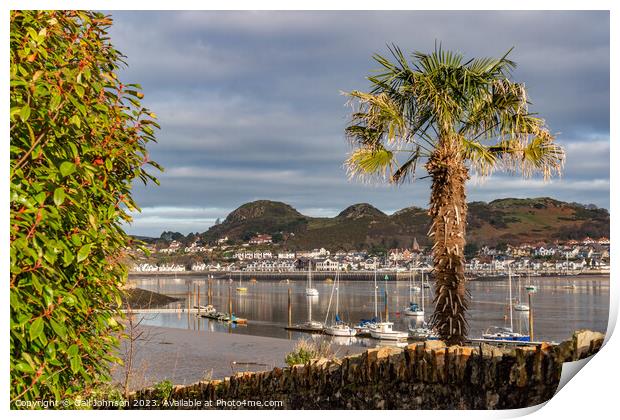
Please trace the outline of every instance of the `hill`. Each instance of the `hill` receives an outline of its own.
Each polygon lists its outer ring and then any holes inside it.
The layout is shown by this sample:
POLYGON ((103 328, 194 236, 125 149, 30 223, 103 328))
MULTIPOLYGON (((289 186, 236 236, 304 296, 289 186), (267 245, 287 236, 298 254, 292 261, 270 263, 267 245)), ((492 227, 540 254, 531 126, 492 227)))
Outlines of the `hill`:
POLYGON ((303 215, 286 203, 264 200, 260 200, 244 204, 229 214, 223 222, 210 228, 208 231, 202 234, 202 239, 207 242, 212 242, 223 237, 227 237, 233 240, 247 240, 259 233, 265 233, 274 235, 282 233, 290 234, 303 232, 306 228, 310 218, 303 215))
MULTIPOLYGON (((281 202, 261 200, 247 203, 230 213, 224 221, 200 235, 204 241, 211 242, 226 236, 233 241, 244 241, 259 233, 274 234, 274 240, 294 250, 324 247, 333 250, 368 249, 374 246, 389 247, 410 247, 414 236, 423 247, 431 244, 426 236, 430 220, 425 208, 409 207, 388 215, 369 204, 364 203, 351 205, 334 218, 318 218, 305 216, 289 205, 281 202)), ((481 245, 514 244, 529 242, 548 242, 553 240, 582 239, 588 236, 596 238, 609 235, 609 213, 604 209, 599 209, 594 206, 563 202, 544 197, 529 199, 506 198, 487 202, 470 202, 469 206, 467 236, 468 242, 481 245)))

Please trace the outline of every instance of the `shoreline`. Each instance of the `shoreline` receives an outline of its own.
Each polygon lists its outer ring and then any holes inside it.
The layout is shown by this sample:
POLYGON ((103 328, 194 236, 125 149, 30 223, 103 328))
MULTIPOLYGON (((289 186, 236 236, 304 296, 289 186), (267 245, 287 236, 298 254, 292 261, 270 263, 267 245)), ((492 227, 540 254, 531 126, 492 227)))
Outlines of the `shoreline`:
MULTIPOLYGON (((128 385, 131 390, 146 388, 164 380, 169 380, 176 385, 187 385, 208 379, 222 379, 242 371, 263 371, 285 366, 285 356, 293 350, 297 344, 297 340, 238 334, 141 325, 137 328, 143 335, 133 344, 136 349, 134 353, 132 375, 128 385)), ((332 349, 337 357, 361 353, 368 349, 356 346, 341 346, 332 344, 332 349)), ((112 367, 112 383, 122 385, 125 366, 116 365, 112 367)), ((122 340, 119 352, 121 358, 127 347, 127 340, 122 340)))
MULTIPOLYGON (((186 271, 175 272, 167 271, 152 271, 138 272, 132 271, 128 273, 128 279, 133 279, 143 277, 166 277, 206 277, 213 276, 213 280, 226 280, 234 276, 241 274, 249 279, 254 278, 258 281, 266 279, 275 280, 305 281, 307 278, 307 272, 242 272, 236 271, 232 272, 186 271)), ((610 272, 594 271, 596 272, 581 272, 573 274, 545 273, 538 275, 531 276, 531 279, 556 277, 560 279, 570 278, 575 279, 592 276, 610 277, 610 272)), ((369 272, 361 271, 357 272, 340 273, 341 280, 367 280, 373 278, 375 272, 369 272)), ((507 275, 494 274, 482 275, 470 278, 471 274, 466 273, 467 281, 488 281, 506 279, 507 275)), ((377 273, 381 276, 389 275, 389 281, 408 281, 409 272, 380 272, 377 273)), ((313 273, 313 278, 320 279, 333 278, 337 272, 325 272, 317 271, 313 273)), ((517 275, 513 272, 513 276, 517 275)))

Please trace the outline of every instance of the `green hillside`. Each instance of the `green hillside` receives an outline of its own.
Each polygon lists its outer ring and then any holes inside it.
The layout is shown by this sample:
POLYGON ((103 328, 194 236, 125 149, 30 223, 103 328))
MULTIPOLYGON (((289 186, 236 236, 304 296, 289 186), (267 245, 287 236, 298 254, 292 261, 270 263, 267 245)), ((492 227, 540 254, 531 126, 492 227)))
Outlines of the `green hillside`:
MULTIPOLYGON (((226 236, 234 242, 243 242, 259 232, 274 235, 274 240, 291 249, 306 249, 325 247, 334 250, 341 249, 345 250, 369 248, 373 246, 394 247, 409 247, 415 236, 421 246, 429 246, 426 236, 429 224, 429 218, 425 209, 414 207, 406 208, 389 215, 366 203, 352 205, 333 218, 316 218, 303 215, 289 205, 279 202, 260 200, 243 205, 229 214, 221 224, 214 226, 200 236, 206 241, 213 242, 226 236)), ((484 245, 496 245, 500 243, 517 244, 527 242, 548 242, 553 240, 580 239, 590 236, 596 238, 609 235, 609 214, 606 210, 574 203, 567 203, 549 198, 520 199, 508 198, 489 202, 470 202, 469 207, 467 235, 468 242, 484 245)))

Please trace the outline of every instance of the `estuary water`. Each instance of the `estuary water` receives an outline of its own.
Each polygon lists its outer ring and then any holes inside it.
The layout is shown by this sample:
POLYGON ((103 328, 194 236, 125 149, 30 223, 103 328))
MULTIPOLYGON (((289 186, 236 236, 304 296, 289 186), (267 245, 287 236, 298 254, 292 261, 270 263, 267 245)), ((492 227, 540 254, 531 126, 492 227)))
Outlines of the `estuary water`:
MULTIPOLYGON (((235 316, 249 319, 247 325, 231 325, 182 313, 143 314, 143 324, 155 326, 280 338, 297 339, 309 334, 284 330, 288 322, 288 294, 290 288, 292 307, 292 324, 302 323, 310 319, 328 323, 333 322, 336 300, 333 283, 322 281, 313 282, 312 286, 319 291, 319 297, 306 297, 307 282, 299 280, 252 281, 237 278, 233 280, 213 279, 212 303, 218 311, 228 312, 229 294, 235 316), (246 288, 246 291, 238 291, 237 287, 246 288)), ((560 342, 569 339, 576 329, 588 329, 605 333, 607 328, 609 305, 609 276, 534 277, 520 281, 513 277, 512 291, 513 301, 529 304, 525 283, 536 286, 537 292, 531 295, 535 340, 560 342)), ((508 279, 490 281, 468 281, 468 287, 471 297, 467 318, 470 326, 469 337, 478 338, 489 326, 510 327, 508 279)), ((410 300, 424 306, 427 320, 433 311, 432 288, 424 288, 424 300, 420 291, 410 291, 409 280, 389 281, 378 280, 377 285, 377 317, 385 320, 385 296, 387 291, 388 320, 394 322, 394 330, 407 331, 408 326, 421 324, 422 318, 404 316, 403 311, 410 300)), ((131 275, 128 285, 183 299, 169 307, 187 307, 187 293, 193 294, 191 304, 197 303, 196 291, 199 284, 201 305, 207 305, 207 276, 150 276, 131 275)), ((339 315, 346 323, 355 324, 360 320, 372 318, 375 314, 375 290, 373 280, 340 281, 339 294, 339 315)), ((528 312, 512 311, 513 331, 528 333, 528 312)), ((333 338, 336 344, 376 347, 376 340, 355 338, 333 338)), ((420 288, 420 277, 410 283, 420 288)))

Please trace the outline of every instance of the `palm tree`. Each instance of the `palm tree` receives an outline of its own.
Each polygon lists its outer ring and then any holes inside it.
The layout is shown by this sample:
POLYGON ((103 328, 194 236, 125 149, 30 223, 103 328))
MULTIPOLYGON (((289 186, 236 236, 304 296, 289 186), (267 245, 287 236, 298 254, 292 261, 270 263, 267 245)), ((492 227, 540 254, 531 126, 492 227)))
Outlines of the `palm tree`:
POLYGON ((435 286, 435 309, 430 321, 442 339, 449 344, 461 344, 467 335, 468 327, 465 315, 469 302, 464 273, 464 252, 467 211, 465 185, 471 171, 481 177, 489 176, 496 168, 520 173, 527 177, 539 171, 546 181, 552 175, 562 173, 565 151, 557 145, 542 119, 528 112, 528 99, 525 85, 509 80, 516 63, 508 59, 509 51, 501 58, 484 58, 465 61, 462 55, 444 50, 439 46, 430 54, 414 52, 409 62, 397 45, 390 49, 393 60, 375 54, 373 58, 382 68, 377 74, 367 79, 373 84, 370 92, 353 91, 347 94, 354 105, 351 124, 346 128, 346 136, 354 147, 345 164, 351 177, 386 180, 394 185, 414 180, 417 164, 422 161, 432 181, 429 212, 432 222, 428 235, 434 240, 433 255, 435 286))

